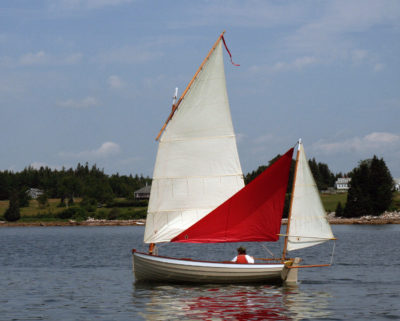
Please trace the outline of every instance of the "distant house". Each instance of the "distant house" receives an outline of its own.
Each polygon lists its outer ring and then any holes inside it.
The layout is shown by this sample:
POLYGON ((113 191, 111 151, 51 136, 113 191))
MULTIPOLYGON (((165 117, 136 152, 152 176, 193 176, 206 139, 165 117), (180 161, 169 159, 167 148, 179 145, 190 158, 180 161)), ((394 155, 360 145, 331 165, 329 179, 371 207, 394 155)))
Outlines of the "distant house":
POLYGON ((30 198, 35 199, 36 199, 43 194, 43 191, 37 188, 29 188, 26 193, 27 193, 30 198))
POLYGON ((396 178, 398 179, 394 179, 394 188, 396 191, 400 191, 400 178, 396 178))
POLYGON ((351 178, 338 178, 335 183, 335 186, 336 190, 347 190, 349 189, 350 185, 351 178))
POLYGON ((134 192, 134 195, 135 199, 149 199, 150 195, 151 185, 146 185, 146 186, 134 192))

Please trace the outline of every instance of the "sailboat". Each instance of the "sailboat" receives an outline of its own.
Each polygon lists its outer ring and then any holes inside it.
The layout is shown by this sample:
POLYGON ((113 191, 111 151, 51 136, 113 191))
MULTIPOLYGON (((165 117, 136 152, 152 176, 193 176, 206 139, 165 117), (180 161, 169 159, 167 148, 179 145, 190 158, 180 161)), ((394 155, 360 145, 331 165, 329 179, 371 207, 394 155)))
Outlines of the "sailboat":
MULTIPOLYGON (((319 244, 334 238, 324 210, 301 143, 298 144, 295 177, 286 235, 280 235, 283 209, 294 148, 290 149, 255 179, 245 186, 237 149, 236 139, 232 123, 226 85, 223 58, 223 44, 233 61, 222 32, 177 102, 173 104, 171 113, 156 138, 159 142, 152 183, 144 236, 144 242, 149 244, 149 252, 140 252, 133 249, 133 268, 136 281, 207 283, 293 282, 297 282, 297 270, 301 267, 316 267, 299 265, 300 258, 288 258, 286 252, 319 244), (239 264, 231 262, 200 261, 191 259, 161 256, 156 252, 156 244, 169 242, 192 243, 255 242, 277 242, 280 236, 285 238, 282 257, 258 259, 254 264, 239 264)), ((321 264, 317 266, 327 266, 330 264, 321 264)))

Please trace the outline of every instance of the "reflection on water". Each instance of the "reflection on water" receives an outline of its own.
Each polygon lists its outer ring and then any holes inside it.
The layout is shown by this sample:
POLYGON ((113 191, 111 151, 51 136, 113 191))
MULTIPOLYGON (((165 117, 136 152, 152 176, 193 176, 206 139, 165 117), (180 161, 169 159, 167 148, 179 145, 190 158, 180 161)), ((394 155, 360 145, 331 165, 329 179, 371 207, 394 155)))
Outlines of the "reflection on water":
POLYGON ((328 304, 329 294, 324 292, 303 292, 296 286, 240 285, 230 286, 220 286, 212 285, 198 286, 176 285, 172 286, 166 285, 133 284, 133 304, 137 305, 140 300, 145 307, 139 314, 146 320, 170 320, 175 319, 206 320, 299 320, 321 318, 326 318, 330 316, 328 304))

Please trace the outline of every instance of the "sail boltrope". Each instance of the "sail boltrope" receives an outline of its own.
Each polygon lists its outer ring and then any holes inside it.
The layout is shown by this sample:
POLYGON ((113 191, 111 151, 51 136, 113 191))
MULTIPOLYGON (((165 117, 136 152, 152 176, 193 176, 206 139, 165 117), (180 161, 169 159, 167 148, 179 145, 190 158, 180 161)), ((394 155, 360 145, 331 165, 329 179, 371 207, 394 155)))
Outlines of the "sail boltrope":
POLYGON ((295 250, 312 246, 319 244, 334 238, 331 228, 328 222, 326 213, 319 195, 319 192, 306 158, 303 146, 300 142, 299 146, 296 175, 294 186, 294 192, 291 209, 287 249, 288 251, 295 250))
POLYGON ((281 222, 293 151, 293 147, 287 153, 282 156, 255 179, 241 190, 201 220, 174 238, 172 242, 207 243, 230 242, 259 241, 277 241, 279 237, 281 222))
POLYGON ((145 230, 144 242, 149 243, 167 242, 202 218, 234 194, 244 186, 243 177, 237 150, 236 141, 231 118, 225 79, 221 41, 219 41, 214 50, 210 55, 195 79, 167 125, 160 139, 154 171, 145 230))

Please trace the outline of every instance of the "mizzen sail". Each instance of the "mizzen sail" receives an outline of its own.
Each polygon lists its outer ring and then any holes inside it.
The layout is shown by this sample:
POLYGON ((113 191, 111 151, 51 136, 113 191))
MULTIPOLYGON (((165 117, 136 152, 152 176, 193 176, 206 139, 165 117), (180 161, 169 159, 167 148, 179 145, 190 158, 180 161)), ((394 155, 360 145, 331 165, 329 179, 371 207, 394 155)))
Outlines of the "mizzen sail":
POLYGON ((290 217, 290 221, 289 225, 287 250, 289 251, 313 246, 324 242, 334 238, 332 231, 327 219, 327 216, 320 198, 318 189, 307 161, 303 146, 300 142, 299 144, 297 166, 290 217))
POLYGON ((236 141, 231 118, 226 86, 221 43, 220 38, 215 50, 211 53, 170 120, 160 138, 153 178, 144 238, 144 242, 149 243, 167 242, 205 216, 244 186, 243 177, 237 150, 236 141))
POLYGON ((201 220, 171 240, 175 242, 206 243, 229 242, 260 241, 278 241, 286 191, 288 182, 290 167, 292 161, 293 147, 282 156, 255 179, 247 185, 241 190, 201 220))

